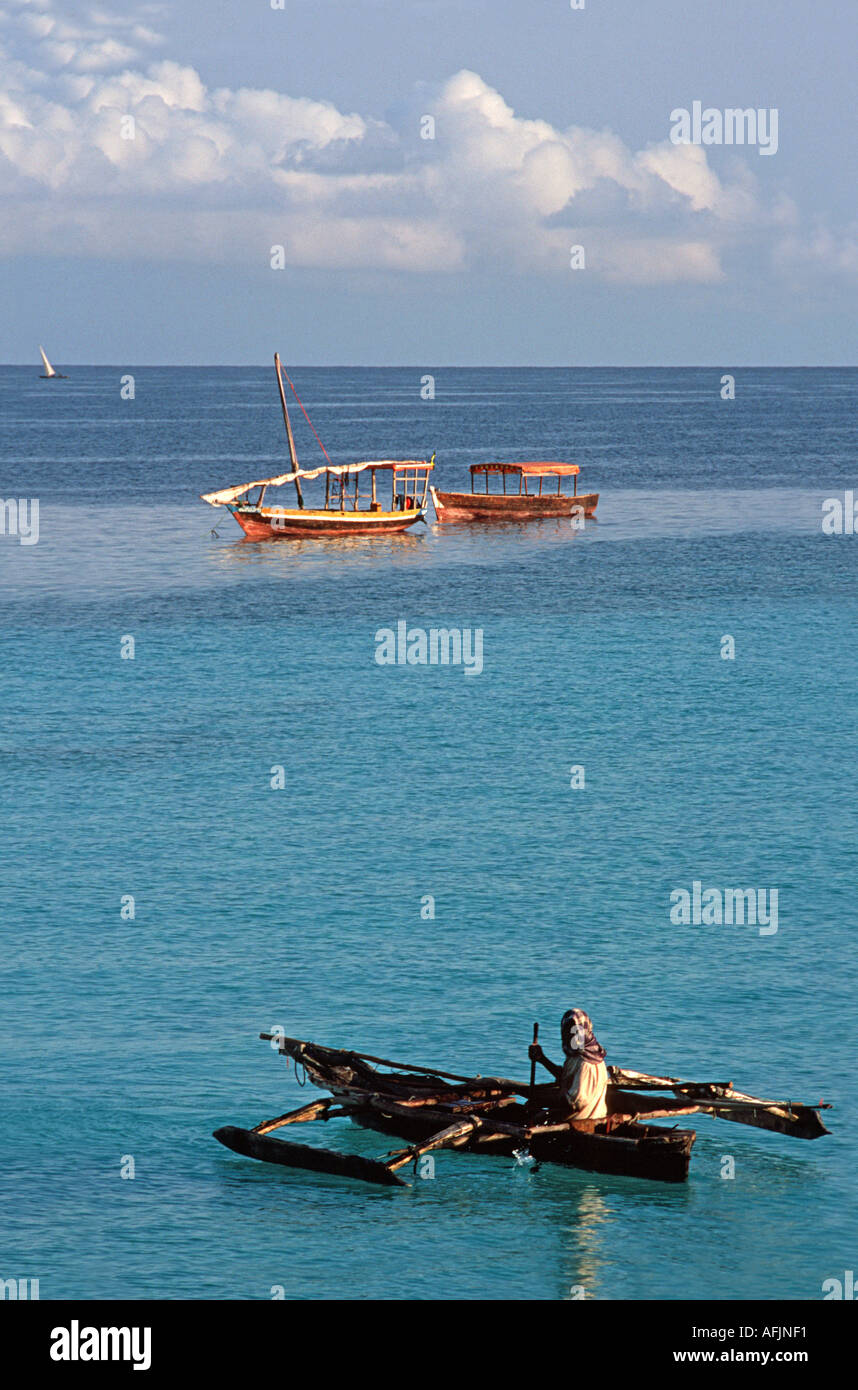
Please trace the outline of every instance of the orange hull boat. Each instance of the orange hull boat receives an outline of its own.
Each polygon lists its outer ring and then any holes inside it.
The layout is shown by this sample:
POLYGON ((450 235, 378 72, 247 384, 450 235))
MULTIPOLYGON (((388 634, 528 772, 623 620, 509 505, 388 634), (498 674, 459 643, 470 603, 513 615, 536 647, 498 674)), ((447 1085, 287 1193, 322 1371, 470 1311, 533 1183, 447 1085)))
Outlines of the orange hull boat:
MULTIPOLYGON (((429 473, 434 468, 434 453, 429 461, 389 459, 334 466, 316 435, 328 463, 315 469, 300 469, 298 463, 292 428, 284 392, 279 354, 275 354, 274 362, 289 450, 290 472, 201 495, 203 500, 215 507, 226 507, 250 541, 389 534, 402 531, 419 521, 425 521, 429 473), (263 506, 265 494, 269 487, 281 487, 289 482, 295 485, 298 506, 294 508, 263 506), (324 506, 306 506, 301 483, 325 477, 324 506), (377 496, 379 476, 390 478, 389 507, 385 509, 377 496)), ((290 379, 286 377, 312 429, 312 424, 290 379)))
POLYGON ((312 538, 386 534, 403 531, 424 517, 424 508, 412 507, 393 512, 364 510, 352 511, 265 508, 259 509, 249 506, 229 505, 230 511, 249 539, 258 540, 312 538))

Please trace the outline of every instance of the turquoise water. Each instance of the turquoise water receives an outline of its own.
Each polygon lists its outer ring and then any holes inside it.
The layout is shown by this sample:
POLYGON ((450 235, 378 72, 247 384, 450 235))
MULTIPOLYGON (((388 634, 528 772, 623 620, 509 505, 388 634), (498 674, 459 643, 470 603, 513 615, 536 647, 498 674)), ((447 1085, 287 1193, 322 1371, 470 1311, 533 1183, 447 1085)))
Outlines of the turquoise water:
MULTIPOLYGON (((419 399, 422 370, 295 370, 294 380, 333 459, 438 454, 438 482, 461 485, 468 464, 487 458, 564 457, 581 463, 584 487, 602 492, 598 521, 577 534, 559 521, 494 529, 425 527, 385 540, 252 544, 196 494, 283 468, 282 430, 271 371, 139 369, 133 402, 119 399, 121 368, 77 368, 66 383, 41 383, 33 369, 0 368, 0 496, 40 498, 39 544, 2 536, 2 1132, 0 1277, 39 1278, 41 1298, 443 1298, 599 1299, 820 1298, 822 1281, 854 1267, 856 738, 856 537, 823 535, 820 501, 855 484, 857 372, 742 371, 735 402, 720 401, 719 371, 439 371, 434 402, 419 399), (433 1178, 396 1192, 254 1164, 217 1146, 210 1132, 221 1124, 252 1125, 311 1097, 257 1033, 269 1029, 442 1067, 525 1076, 532 1020, 556 1059, 560 1014, 573 1003, 589 1010, 610 1062, 699 1079, 727 1079, 758 1094, 833 1103, 831 1136, 811 1144, 700 1117, 689 1183, 673 1186, 440 1153, 433 1178), (483 629, 484 669, 378 666, 374 633, 400 621, 483 629), (779 890, 778 931, 670 923, 670 892, 702 884, 779 890), (570 788, 571 766, 585 767, 586 788, 570 788), (134 660, 119 659, 122 637, 135 637, 134 660), (720 658, 724 635, 735 637, 735 661, 720 658)), ((373 1156, 396 1142, 336 1121, 289 1137, 373 1156)), ((303 463, 322 460, 299 414, 296 430, 303 463)))

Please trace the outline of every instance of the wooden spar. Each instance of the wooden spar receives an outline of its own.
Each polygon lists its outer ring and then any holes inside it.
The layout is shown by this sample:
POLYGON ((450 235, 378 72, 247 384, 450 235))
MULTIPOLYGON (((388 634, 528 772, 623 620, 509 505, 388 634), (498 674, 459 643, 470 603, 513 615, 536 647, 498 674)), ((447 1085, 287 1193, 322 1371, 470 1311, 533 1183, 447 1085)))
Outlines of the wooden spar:
POLYGON ((626 1113, 613 1112, 598 1120, 576 1120, 572 1122, 575 1129, 583 1131, 590 1128, 607 1125, 609 1129, 620 1124, 647 1124, 654 1118, 670 1118, 708 1112, 707 1107, 695 1104, 673 1108, 655 1109, 644 1112, 634 1111, 626 1113))
MULTIPOLYGON (((809 1106, 795 1102, 765 1100, 733 1090, 731 1082, 687 1082, 675 1077, 659 1077, 617 1067, 608 1067, 613 1088, 635 1092, 645 1091, 670 1092, 682 1106, 694 1106, 702 1113, 806 1139, 816 1138, 828 1132, 818 1111, 830 1105, 809 1106)), ((544 1090, 548 1102, 556 1083, 531 1088, 505 1078, 464 1076, 351 1051, 336 1049, 344 1064, 353 1059, 420 1075, 494 1089, 501 1093, 518 1095, 530 1100, 544 1090)), ((259 1036, 268 1042, 277 1036, 280 1051, 300 1060, 305 1045, 298 1040, 264 1033, 259 1036)), ((439 1121, 452 1114, 451 1105, 467 1106, 468 1097, 439 1099, 439 1121)), ((400 1098, 397 1114, 414 1113, 414 1108, 400 1098)), ((640 1121, 645 1121, 648 1113, 645 1097, 641 1097, 640 1121)), ((629 1098, 619 1097, 623 1111, 630 1110, 629 1098)), ((404 1078, 391 1077, 391 1081, 402 1083, 404 1078)), ((678 1106, 674 1105, 669 1113, 677 1113, 678 1106)), ((420 1107, 426 1115, 431 1107, 420 1107)), ((386 1079, 379 1074, 379 1083, 386 1079)), ((312 1063, 312 1051, 307 1055, 312 1063)))
MULTIPOLYGON (((566 1133, 577 1128, 578 1124, 604 1123, 605 1122, 576 1121, 569 1119, 551 1124, 532 1125, 514 1124, 496 1119, 490 1115, 486 1117, 471 1115, 468 1122, 476 1129, 494 1134, 509 1136, 525 1142, 531 1137, 537 1135, 566 1133)), ((413 1113, 408 1106, 383 1095, 366 1093, 366 1103, 384 1114, 409 1116, 413 1113)), ((449 1108, 445 1106, 436 1112, 429 1111, 433 1118, 436 1113, 440 1121, 449 1116, 449 1108)))
POLYGON ((473 1115, 484 1112, 493 1114, 497 1111, 512 1106, 519 1108, 520 1102, 511 1096, 500 1096, 494 1095, 484 1099, 473 1100, 465 1097, 452 1098, 449 1094, 425 1097, 395 1096, 396 1102, 402 1112, 412 1114, 440 1110, 452 1116, 462 1114, 473 1115))
POLYGON ((328 1098, 310 1103, 270 1120, 261 1123, 253 1128, 252 1133, 264 1135, 282 1126, 292 1123, 309 1122, 323 1116, 327 1119, 327 1114, 334 1103, 333 1098, 328 1098))
MULTIPOLYGON (((291 424, 286 401, 281 372, 281 365, 279 353, 275 353, 274 360, 281 404, 287 436, 292 471, 297 473, 298 464, 291 424)), ((300 480, 296 475, 295 483, 298 505, 303 510, 304 504, 300 480)))
MULTIPOLYGON (((530 1092, 525 1085, 505 1078, 460 1075, 412 1064, 401 1063, 387 1059, 346 1049, 336 1049, 345 1057, 351 1057, 364 1061, 402 1071, 466 1083, 479 1082, 526 1097, 530 1092)), ((286 1038, 278 1034, 259 1033, 260 1039, 270 1041, 277 1039, 280 1044, 279 1050, 285 1053, 290 1050, 281 1044, 291 1043, 300 1048, 300 1040, 286 1038)))
POLYGON ((433 1149, 450 1146, 462 1141, 478 1127, 478 1121, 472 1118, 455 1124, 444 1129, 421 1144, 397 1152, 384 1164, 392 1173, 433 1149))
POLYGON ((609 1071, 613 1085, 629 1091, 669 1091, 683 1101, 695 1103, 700 1112, 722 1119, 806 1139, 818 1138, 829 1132, 822 1120, 820 1110, 832 1107, 822 1101, 817 1107, 798 1102, 766 1100, 734 1090, 731 1082, 685 1082, 678 1078, 656 1077, 611 1066, 609 1071))
POLYGON ((492 1119, 473 1116, 468 1119, 443 1129, 421 1144, 396 1152, 392 1158, 387 1160, 386 1165, 391 1171, 395 1171, 430 1150, 443 1147, 455 1147, 463 1142, 476 1130, 481 1131, 481 1137, 487 1140, 511 1136, 521 1138, 523 1142, 532 1134, 543 1134, 565 1132, 570 1128, 569 1122, 552 1125, 526 1127, 497 1123, 492 1119))
POLYGON ((728 1092, 732 1087, 732 1081, 704 1082, 695 1083, 683 1081, 679 1078, 655 1076, 610 1065, 608 1069, 612 1083, 629 1090, 639 1089, 644 1090, 673 1090, 679 1086, 690 1086, 709 1087, 728 1092))
MULTIPOLYGON (((536 1075, 536 1060, 531 1058, 531 1064, 529 1094, 529 1101, 532 1105, 535 1099, 536 1075)), ((538 1022, 534 1022, 533 1029, 533 1038, 532 1045, 536 1046, 538 1042, 538 1038, 539 1026, 538 1022)))
POLYGON ((763 1099, 735 1090, 731 1081, 705 1082, 686 1081, 679 1078, 653 1076, 635 1071, 610 1066, 608 1069, 612 1083, 627 1090, 668 1090, 688 1095, 699 1092, 698 1100, 705 1104, 738 1103, 745 1105, 817 1110, 833 1108, 831 1104, 820 1101, 818 1105, 780 1100, 763 1099))

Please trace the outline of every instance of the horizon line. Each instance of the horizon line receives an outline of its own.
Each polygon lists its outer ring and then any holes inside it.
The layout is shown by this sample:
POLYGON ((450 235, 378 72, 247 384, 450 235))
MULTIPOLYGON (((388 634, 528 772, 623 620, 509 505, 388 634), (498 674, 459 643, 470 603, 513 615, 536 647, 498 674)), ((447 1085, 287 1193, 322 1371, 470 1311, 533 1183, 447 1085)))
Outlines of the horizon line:
MULTIPOLYGON (((434 370, 564 370, 577 371, 602 370, 726 370, 724 363, 618 363, 605 362, 582 364, 558 363, 529 364, 525 363, 436 363, 434 370)), ((128 365, 139 367, 181 369, 270 369, 273 362, 136 362, 81 362, 65 361, 57 364, 78 369, 107 367, 112 368, 128 365)), ((292 363, 292 370, 403 370, 428 371, 426 363, 292 363)), ((733 369, 753 370, 858 370, 858 363, 766 363, 732 362, 733 369)), ((22 362, 0 362, 0 368, 37 368, 39 364, 29 360, 22 362)))

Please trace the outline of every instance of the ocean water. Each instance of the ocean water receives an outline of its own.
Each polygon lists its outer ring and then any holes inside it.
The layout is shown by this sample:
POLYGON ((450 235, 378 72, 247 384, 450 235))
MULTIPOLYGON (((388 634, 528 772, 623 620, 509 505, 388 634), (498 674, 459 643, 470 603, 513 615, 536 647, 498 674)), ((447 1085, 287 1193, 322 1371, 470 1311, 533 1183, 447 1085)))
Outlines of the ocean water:
MULTIPOLYGON (((251 543, 197 494, 285 468, 284 436, 271 370, 127 368, 74 368, 67 382, 40 382, 35 368, 0 368, 0 498, 39 498, 39 543, 0 536, 2 731, 0 1276, 39 1279, 41 1298, 386 1299, 608 1299, 820 1299, 822 1282, 854 1267, 856 884, 857 537, 823 534, 821 501, 856 485, 858 373, 850 370, 741 370, 734 402, 721 401, 718 370, 437 370, 435 400, 420 399, 421 369, 294 369, 293 379, 333 460, 437 454, 437 482, 463 485, 472 461, 560 457, 581 463, 583 487, 601 492, 597 522, 455 528, 430 525, 384 540, 251 543), (288 1034, 455 1070, 525 1076, 532 1023, 556 1060, 560 1015, 570 1004, 587 1008, 611 1062, 651 1071, 725 1081, 764 1096, 832 1103, 829 1137, 810 1143, 701 1117, 688 1184, 675 1186, 440 1152, 433 1177, 400 1191, 265 1166, 229 1153, 210 1137, 220 1124, 252 1125, 310 1098, 258 1033, 280 1025, 288 1034), (375 633, 398 622, 483 630, 484 669, 378 665, 375 633), (670 894, 693 884, 778 890, 778 928, 671 923, 670 894), (135 376, 135 399, 119 395, 126 372, 135 376)), ((288 1137, 373 1156, 397 1143, 334 1120, 288 1137)), ((295 431, 303 464, 324 461, 299 411, 295 431)))

